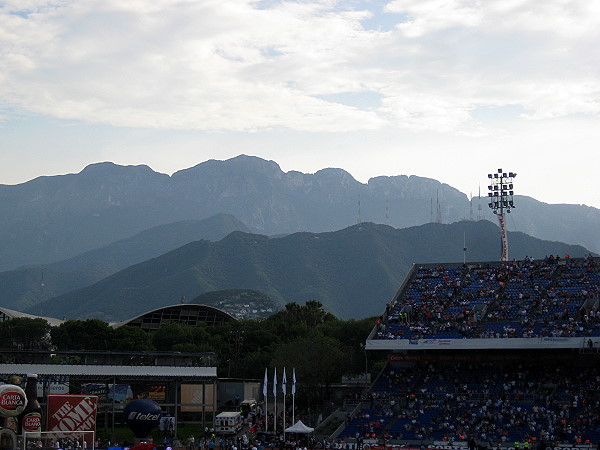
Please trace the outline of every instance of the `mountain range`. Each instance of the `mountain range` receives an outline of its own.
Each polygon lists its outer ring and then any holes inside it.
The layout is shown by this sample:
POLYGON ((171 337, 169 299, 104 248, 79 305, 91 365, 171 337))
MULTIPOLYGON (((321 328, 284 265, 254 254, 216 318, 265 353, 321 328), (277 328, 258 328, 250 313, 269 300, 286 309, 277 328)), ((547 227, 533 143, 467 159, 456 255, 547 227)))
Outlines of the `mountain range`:
MULTIPOLYGON (((497 260, 500 252, 498 225, 485 221, 462 221, 447 225, 434 223, 402 229, 370 223, 363 223, 333 232, 316 233, 300 232, 276 238, 236 230, 217 242, 205 240, 194 241, 154 258, 132 265, 88 286, 79 288, 31 306, 26 312, 39 314, 41 306, 45 315, 60 318, 78 318, 97 317, 107 321, 120 321, 159 307, 178 303, 180 298, 192 299, 207 292, 229 289, 249 289, 263 292, 280 306, 290 302, 303 303, 308 300, 318 300, 330 312, 341 318, 360 318, 381 314, 414 263, 435 263, 462 262, 463 258, 470 262, 497 260)), ((519 232, 510 232, 509 237, 511 258, 522 259, 526 256, 541 258, 549 254, 568 254, 572 257, 583 257, 588 251, 580 246, 541 240, 519 232)))
MULTIPOLYGON (((376 177, 363 184, 341 169, 324 169, 315 173, 283 172, 275 162, 243 155, 225 161, 208 161, 167 176, 144 166, 121 166, 111 163, 92 164, 77 174, 42 177, 15 186, 0 186, 0 306, 41 315, 72 318, 96 317, 110 321, 120 321, 152 309, 179 302, 181 298, 207 300, 242 313, 234 299, 250 295, 260 311, 274 309, 293 301, 301 303, 311 299, 321 301, 327 310, 342 318, 357 318, 380 314, 414 263, 498 260, 500 232, 484 199, 472 199, 450 186, 431 179, 412 176, 376 177), (214 290, 227 293, 209 295, 214 290)), ((582 205, 549 205, 524 196, 515 197, 516 209, 508 218, 511 258, 542 257, 549 253, 582 256, 591 251, 600 252, 600 210, 582 205)))
MULTIPOLYGON (((301 231, 322 232, 338 230, 360 222, 372 222, 403 228, 434 222, 450 223, 463 219, 496 221, 484 199, 472 199, 450 186, 431 179, 404 175, 372 178, 366 183, 360 183, 342 169, 327 168, 310 175, 295 171, 283 172, 275 162, 249 156, 242 155, 225 161, 211 160, 177 172, 170 176, 156 172, 146 166, 121 166, 107 162, 90 165, 77 174, 41 177, 16 185, 0 185, 0 270, 9 270, 30 264, 47 264, 67 259, 130 237, 153 227, 189 220, 202 220, 221 213, 233 215, 253 232, 264 235, 282 235, 301 231)), ((582 205, 550 205, 528 197, 515 196, 516 208, 507 221, 510 230, 523 232, 538 238, 582 245, 594 252, 600 252, 600 210, 582 205)))
POLYGON ((224 214, 220 214, 203 220, 190 220, 154 227, 133 236, 94 250, 89 251, 72 258, 48 264, 26 266, 0 273, 0 305, 9 309, 24 310, 35 304, 35 314, 43 315, 44 311, 40 308, 42 299, 48 299, 82 287, 90 285, 127 267, 161 255, 193 241, 202 240, 219 241, 233 231, 248 231, 247 227, 233 216, 224 214))

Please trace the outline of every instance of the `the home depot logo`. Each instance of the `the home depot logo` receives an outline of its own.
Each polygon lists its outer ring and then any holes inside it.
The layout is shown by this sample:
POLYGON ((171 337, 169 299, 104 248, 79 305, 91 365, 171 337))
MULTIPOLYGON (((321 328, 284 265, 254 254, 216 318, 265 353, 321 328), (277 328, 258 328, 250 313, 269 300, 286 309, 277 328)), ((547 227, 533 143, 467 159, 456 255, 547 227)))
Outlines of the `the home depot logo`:
POLYGON ((49 412, 48 421, 48 431, 72 431, 76 430, 87 431, 91 431, 95 430, 96 422, 96 409, 97 397, 88 395, 48 395, 48 408, 49 412))

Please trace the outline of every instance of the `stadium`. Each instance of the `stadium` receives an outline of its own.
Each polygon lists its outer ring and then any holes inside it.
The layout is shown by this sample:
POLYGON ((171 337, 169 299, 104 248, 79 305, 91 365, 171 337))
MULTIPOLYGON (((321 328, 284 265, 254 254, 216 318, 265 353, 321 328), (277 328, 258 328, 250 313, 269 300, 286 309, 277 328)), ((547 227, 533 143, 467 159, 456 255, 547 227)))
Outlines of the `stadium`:
POLYGON ((366 350, 373 352, 387 352, 387 365, 335 435, 338 440, 373 445, 447 446, 475 448, 589 447, 599 445, 600 434, 600 260, 591 256, 575 259, 565 256, 548 256, 543 260, 506 261, 482 263, 414 265, 406 279, 375 325, 366 342, 366 350))

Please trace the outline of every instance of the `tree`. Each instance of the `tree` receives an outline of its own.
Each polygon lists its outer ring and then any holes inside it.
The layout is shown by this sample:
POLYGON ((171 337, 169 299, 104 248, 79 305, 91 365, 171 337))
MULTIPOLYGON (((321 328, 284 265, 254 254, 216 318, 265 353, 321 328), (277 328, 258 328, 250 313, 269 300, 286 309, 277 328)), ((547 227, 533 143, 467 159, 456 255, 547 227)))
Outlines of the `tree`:
POLYGON ((9 346, 26 349, 47 349, 50 345, 50 334, 51 326, 45 319, 39 318, 29 318, 22 317, 9 320, 1 323, 0 328, 0 334, 5 346, 9 346))
POLYGON ((308 334, 314 327, 339 320, 332 314, 325 311, 321 302, 309 299, 303 307, 294 302, 286 304, 283 310, 269 317, 265 322, 271 326, 273 331, 282 338, 287 341, 295 339, 308 334))
POLYGON ((307 336, 299 338, 286 344, 280 345, 276 348, 270 366, 296 368, 297 377, 303 381, 297 387, 302 391, 302 395, 310 404, 319 405, 329 397, 331 385, 339 380, 343 374, 347 372, 348 361, 344 352, 344 347, 340 342, 321 333, 315 332, 307 336))
POLYGON ((154 348, 150 335, 145 331, 138 327, 130 326, 122 326, 115 329, 110 349, 112 350, 131 351, 138 351, 153 350, 154 348))
MULTIPOLYGON (((348 359, 350 373, 358 374, 366 372, 365 365, 367 361, 364 347, 366 342, 366 339, 373 328, 376 321, 376 317, 372 317, 359 320, 339 321, 328 322, 322 325, 318 329, 325 335, 335 339, 343 344, 346 348, 345 353, 348 359)), ((381 355, 372 355, 368 358, 368 362, 372 364, 376 360, 380 359, 381 355)))
POLYGON ((52 344, 59 350, 108 350, 112 349, 112 343, 115 330, 105 322, 99 319, 88 319, 86 320, 69 320, 63 323, 59 326, 51 330, 52 344))
POLYGON ((322 303, 315 300, 308 300, 305 305, 302 312, 304 317, 303 319, 307 326, 311 328, 329 321, 333 321, 338 320, 332 314, 325 311, 322 303))
POLYGON ((176 323, 170 323, 160 327, 152 336, 152 342, 157 350, 164 351, 172 351, 176 344, 193 343, 193 339, 192 326, 176 323))

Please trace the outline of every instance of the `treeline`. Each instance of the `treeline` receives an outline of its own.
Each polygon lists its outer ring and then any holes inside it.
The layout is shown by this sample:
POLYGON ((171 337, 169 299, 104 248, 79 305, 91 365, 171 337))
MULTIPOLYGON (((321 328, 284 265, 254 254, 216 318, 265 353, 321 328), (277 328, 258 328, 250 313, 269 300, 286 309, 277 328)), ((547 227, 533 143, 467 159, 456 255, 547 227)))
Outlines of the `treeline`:
MULTIPOLYGON (((97 319, 69 320, 57 327, 52 327, 43 319, 16 318, 0 324, 0 335, 5 347, 29 349, 39 348, 43 349, 85 351, 167 351, 193 353, 213 352, 219 376, 252 379, 262 379, 266 367, 295 368, 297 377, 302 379, 302 389, 312 405, 328 398, 331 384, 339 381, 343 375, 361 374, 365 372, 366 357, 364 343, 374 324, 374 318, 358 320, 340 320, 323 309, 323 305, 316 301, 309 301, 304 305, 288 303, 284 309, 264 320, 244 320, 207 327, 196 327, 175 323, 167 324, 153 332, 147 332, 137 327, 123 326, 114 329, 107 323, 97 319)), ((287 379, 291 383, 291 373, 287 379)), ((369 361, 371 367, 375 361, 369 361)))

